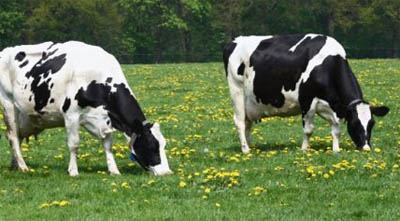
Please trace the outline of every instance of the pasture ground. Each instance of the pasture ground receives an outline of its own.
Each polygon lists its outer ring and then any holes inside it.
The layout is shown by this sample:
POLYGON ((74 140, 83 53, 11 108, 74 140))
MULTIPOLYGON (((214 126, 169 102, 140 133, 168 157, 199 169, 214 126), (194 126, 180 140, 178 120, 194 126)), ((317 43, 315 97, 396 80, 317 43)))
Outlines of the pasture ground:
MULTIPOLYGON (((377 118, 372 140, 374 151, 360 152, 356 150, 345 129, 342 125, 341 153, 334 155, 330 149, 331 143, 329 124, 316 117, 316 129, 311 143, 312 149, 306 152, 299 150, 303 136, 300 116, 287 118, 272 118, 255 125, 252 133, 253 141, 252 152, 248 155, 241 155, 238 137, 232 119, 233 112, 222 63, 146 65, 123 65, 125 74, 148 119, 161 123, 161 128, 168 141, 167 150, 170 166, 175 173, 169 176, 159 177, 152 176, 128 159, 129 151, 124 137, 117 132, 114 137, 114 153, 122 176, 108 176, 105 157, 101 143, 82 130, 78 164, 80 176, 73 179, 67 175, 69 155, 63 128, 47 130, 28 144, 23 144, 23 154, 31 172, 23 173, 9 170, 10 160, 10 149, 3 132, 0 142, 0 220, 131 220, 347 220, 356 219, 379 220, 400 220, 400 122, 399 118, 400 84, 400 60, 351 60, 351 65, 360 82, 366 99, 372 104, 386 104, 392 109, 385 118, 377 118)), ((5 128, 3 121, 0 126, 4 132, 5 128)))

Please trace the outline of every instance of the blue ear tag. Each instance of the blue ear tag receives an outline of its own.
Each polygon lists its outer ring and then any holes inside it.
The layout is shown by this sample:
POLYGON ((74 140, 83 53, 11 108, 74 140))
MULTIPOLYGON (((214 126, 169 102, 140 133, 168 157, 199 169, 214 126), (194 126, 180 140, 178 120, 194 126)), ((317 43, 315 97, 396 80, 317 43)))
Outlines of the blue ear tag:
POLYGON ((131 152, 129 157, 131 161, 136 161, 135 157, 133 153, 132 154, 131 152))

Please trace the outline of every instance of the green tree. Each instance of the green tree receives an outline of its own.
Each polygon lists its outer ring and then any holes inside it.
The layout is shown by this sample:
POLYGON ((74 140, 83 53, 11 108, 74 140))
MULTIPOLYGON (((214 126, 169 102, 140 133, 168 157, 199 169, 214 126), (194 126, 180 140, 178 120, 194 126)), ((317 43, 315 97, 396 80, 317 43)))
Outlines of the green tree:
POLYGON ((18 45, 21 41, 22 35, 25 16, 24 18, 24 12, 23 8, 18 7, 22 5, 23 1, 17 0, 1 0, 0 3, 0 50, 6 47, 11 46, 18 45))
POLYGON ((111 0, 94 0, 90 1, 84 0, 43 0, 37 1, 37 5, 32 11, 32 15, 26 20, 27 34, 27 39, 32 43, 47 41, 51 41, 62 42, 70 40, 77 40, 101 46, 118 57, 122 57, 126 53, 133 53, 133 39, 123 35, 122 28, 122 18, 115 3, 111 0))
POLYGON ((190 60, 188 57, 193 54, 193 48, 200 48, 205 51, 204 45, 200 44, 206 42, 209 35, 205 29, 209 30, 210 24, 208 17, 211 6, 208 1, 182 0, 172 0, 168 1, 162 0, 119 0, 119 6, 123 13, 125 30, 128 35, 135 39, 136 52, 134 56, 134 62, 145 62, 186 61, 190 60), (199 42, 199 45, 193 46, 193 42, 199 42), (198 38, 203 38, 203 42, 199 41, 198 38), (206 33, 206 35, 200 35, 206 33))
POLYGON ((380 48, 390 47, 390 55, 394 57, 400 57, 400 1, 396 0, 370 0, 363 3, 361 10, 361 14, 363 27, 370 32, 370 36, 374 36, 370 41, 370 45, 376 44, 375 45, 380 48))

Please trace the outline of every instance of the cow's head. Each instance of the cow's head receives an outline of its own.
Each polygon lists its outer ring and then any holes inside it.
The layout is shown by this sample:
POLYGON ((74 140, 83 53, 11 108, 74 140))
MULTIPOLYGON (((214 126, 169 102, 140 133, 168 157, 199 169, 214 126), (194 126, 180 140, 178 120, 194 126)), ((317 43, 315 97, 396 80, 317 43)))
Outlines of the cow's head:
POLYGON ((370 150, 370 141, 373 125, 374 127, 375 121, 373 115, 378 116, 385 116, 389 112, 389 108, 385 106, 373 107, 367 103, 361 100, 356 101, 349 104, 346 109, 345 117, 347 121, 347 127, 349 135, 357 146, 359 148, 363 150, 370 150))
POLYGON ((151 171, 155 175, 162 175, 171 174, 172 172, 169 167, 165 151, 166 141, 160 130, 160 127, 158 123, 150 124, 152 123, 147 123, 142 126, 140 131, 138 133, 134 133, 131 138, 130 147, 133 155, 135 159, 141 166, 147 170, 151 171))

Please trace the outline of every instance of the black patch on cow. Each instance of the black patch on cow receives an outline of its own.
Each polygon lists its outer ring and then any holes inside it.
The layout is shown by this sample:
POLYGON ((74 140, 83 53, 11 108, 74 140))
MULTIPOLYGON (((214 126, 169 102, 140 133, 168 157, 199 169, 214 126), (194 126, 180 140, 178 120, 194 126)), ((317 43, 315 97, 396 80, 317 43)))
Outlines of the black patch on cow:
POLYGON ((29 103, 32 99, 32 94, 29 98, 29 103))
POLYGON ((34 95, 35 106, 34 108, 38 113, 43 114, 42 110, 47 104, 49 100, 50 96, 50 89, 49 87, 50 79, 40 84, 41 79, 47 78, 50 73, 53 74, 57 73, 64 65, 66 62, 66 54, 62 54, 49 59, 48 58, 55 53, 58 49, 54 50, 54 51, 47 53, 44 52, 41 59, 35 64, 29 72, 27 72, 25 76, 28 78, 33 78, 31 86, 31 90, 34 95))
POLYGON ((53 46, 57 44, 58 43, 53 43, 46 49, 49 50, 53 47, 53 46))
POLYGON ((52 89, 54 85, 54 84, 53 82, 50 86, 50 89, 52 89))
POLYGON ((154 137, 152 134, 151 130, 152 124, 148 124, 144 126, 143 127, 143 132, 137 137, 133 147, 135 151, 135 158, 139 164, 143 167, 147 169, 150 165, 151 166, 157 165, 161 163, 161 160, 159 152, 159 142, 154 137))
POLYGON ((24 89, 28 88, 27 87, 27 84, 25 84, 24 89))
POLYGON ((22 68, 28 64, 30 62, 27 60, 25 61, 21 64, 20 63, 19 68, 22 68))
POLYGON ((23 61, 26 56, 26 53, 22 51, 20 52, 18 52, 15 57, 15 60, 19 61, 19 62, 23 61))
POLYGON ((71 104, 71 102, 70 98, 66 97, 63 104, 62 109, 65 114, 66 112, 69 108, 71 104))
POLYGON ((111 120, 112 126, 117 129, 124 132, 130 136, 133 132, 140 133, 141 127, 141 122, 145 121, 144 115, 137 101, 124 84, 114 84, 113 87, 116 88, 116 92, 111 92, 111 86, 101 83, 96 83, 96 81, 92 81, 87 87, 87 89, 80 88, 75 97, 78 102, 78 105, 83 108, 88 106, 93 107, 97 107, 101 105, 106 109, 111 120))
POLYGON ((54 103, 54 101, 55 101, 52 97, 49 102, 50 103, 54 103))
POLYGON ((110 77, 109 76, 106 80, 106 83, 111 83, 112 82, 112 78, 110 77))
POLYGON ((56 49, 50 52, 45 53, 47 52, 43 52, 42 57, 41 61, 42 60, 47 60, 47 59, 58 51, 58 49, 56 49))
POLYGON ((228 73, 227 71, 227 68, 229 60, 230 55, 231 55, 236 47, 237 44, 232 41, 233 42, 228 43, 225 47, 223 51, 223 57, 224 65, 226 73, 226 77, 228 73))
POLYGON ((241 63, 238 69, 238 73, 236 74, 240 75, 243 75, 244 74, 244 70, 245 66, 244 63, 241 63))
POLYGON ((289 49, 298 43, 305 35, 287 35, 283 36, 279 36, 261 41, 257 48, 250 57, 250 67, 253 67, 255 72, 254 83, 254 92, 257 101, 267 105, 271 105, 278 108, 283 107, 285 99, 281 91, 283 86, 285 91, 291 90, 295 90, 296 84, 300 78, 302 73, 305 71, 309 61, 318 53, 325 44, 327 37, 325 36, 318 36, 312 39, 309 37, 305 39, 299 44, 294 52, 289 51, 289 49))

